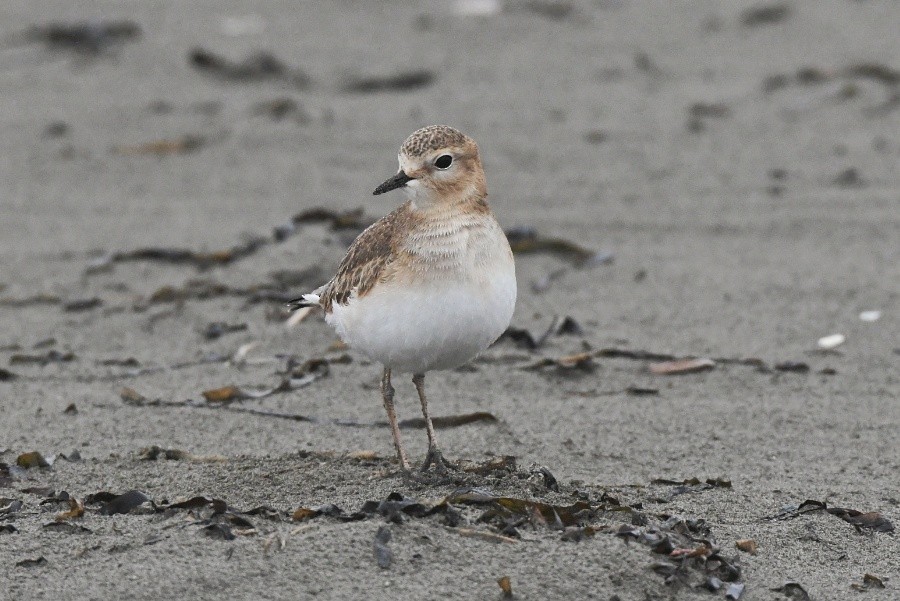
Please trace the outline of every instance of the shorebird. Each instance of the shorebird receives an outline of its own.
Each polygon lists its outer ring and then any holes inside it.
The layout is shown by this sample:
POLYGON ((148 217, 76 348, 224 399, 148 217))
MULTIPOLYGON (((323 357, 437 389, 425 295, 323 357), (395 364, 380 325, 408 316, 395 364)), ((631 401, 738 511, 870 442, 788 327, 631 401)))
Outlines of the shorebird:
POLYGON ((408 472, 410 465, 400 437, 391 382, 392 373, 411 373, 426 423, 429 448, 421 471, 448 467, 438 447, 426 397, 424 380, 426 371, 458 368, 487 348, 506 330, 513 314, 517 289, 513 256, 506 236, 488 206, 484 171, 475 141, 450 126, 436 125, 416 130, 401 146, 398 157, 400 171, 373 190, 376 196, 399 188, 406 193, 406 202, 362 232, 351 246, 331 281, 290 303, 292 309, 314 305, 324 309, 326 319, 345 343, 384 366, 380 389, 401 468, 408 472))

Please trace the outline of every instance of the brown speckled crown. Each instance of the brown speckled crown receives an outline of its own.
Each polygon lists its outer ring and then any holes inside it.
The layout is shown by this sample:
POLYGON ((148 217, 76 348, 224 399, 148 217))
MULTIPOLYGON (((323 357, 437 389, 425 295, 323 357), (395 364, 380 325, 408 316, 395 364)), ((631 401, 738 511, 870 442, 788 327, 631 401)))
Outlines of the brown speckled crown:
POLYGON ((445 125, 433 125, 418 130, 409 136, 401 147, 401 153, 411 157, 418 157, 426 154, 431 151, 449 147, 462 147, 469 138, 457 130, 445 125))

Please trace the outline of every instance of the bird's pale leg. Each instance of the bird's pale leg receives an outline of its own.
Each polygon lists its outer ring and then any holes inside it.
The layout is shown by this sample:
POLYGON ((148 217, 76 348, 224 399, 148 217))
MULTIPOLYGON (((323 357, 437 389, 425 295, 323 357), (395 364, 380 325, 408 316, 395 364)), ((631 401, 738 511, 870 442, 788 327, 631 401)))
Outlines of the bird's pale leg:
POLYGON ((384 406, 387 413, 394 441, 395 446, 402 469, 409 470, 410 465, 405 451, 402 446, 400 437, 400 433, 393 401, 394 391, 390 381, 391 371, 387 366, 384 370, 381 385, 384 406))
POLYGON ((422 466, 422 471, 427 471, 432 464, 437 469, 442 471, 450 465, 443 457, 437 446, 435 433, 432 421, 429 415, 424 385, 424 374, 415 374, 413 377, 413 382, 417 390, 421 404, 426 425, 429 448, 424 462, 422 466))

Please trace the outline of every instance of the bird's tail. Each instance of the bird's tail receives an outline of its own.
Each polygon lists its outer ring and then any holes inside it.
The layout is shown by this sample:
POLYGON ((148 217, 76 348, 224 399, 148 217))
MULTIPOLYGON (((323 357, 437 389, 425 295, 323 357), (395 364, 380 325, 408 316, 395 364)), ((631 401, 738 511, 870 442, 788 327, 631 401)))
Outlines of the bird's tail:
POLYGON ((287 303, 287 307, 292 311, 306 307, 319 306, 320 299, 319 295, 312 293, 305 294, 298 298, 292 300, 287 303))

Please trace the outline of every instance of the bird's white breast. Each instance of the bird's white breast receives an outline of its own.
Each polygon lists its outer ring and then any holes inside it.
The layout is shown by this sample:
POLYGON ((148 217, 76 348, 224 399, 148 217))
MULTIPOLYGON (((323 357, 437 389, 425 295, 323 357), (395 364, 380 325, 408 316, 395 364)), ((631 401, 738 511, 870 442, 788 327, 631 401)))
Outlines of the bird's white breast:
POLYGON ((453 225, 433 235, 411 236, 410 242, 419 258, 389 281, 380 283, 362 297, 352 296, 345 305, 334 305, 327 319, 343 340, 372 359, 400 372, 423 373, 428 370, 453 368, 463 364, 485 349, 503 333, 510 323, 516 300, 515 268, 507 239, 491 216, 476 227, 457 228, 453 225))

